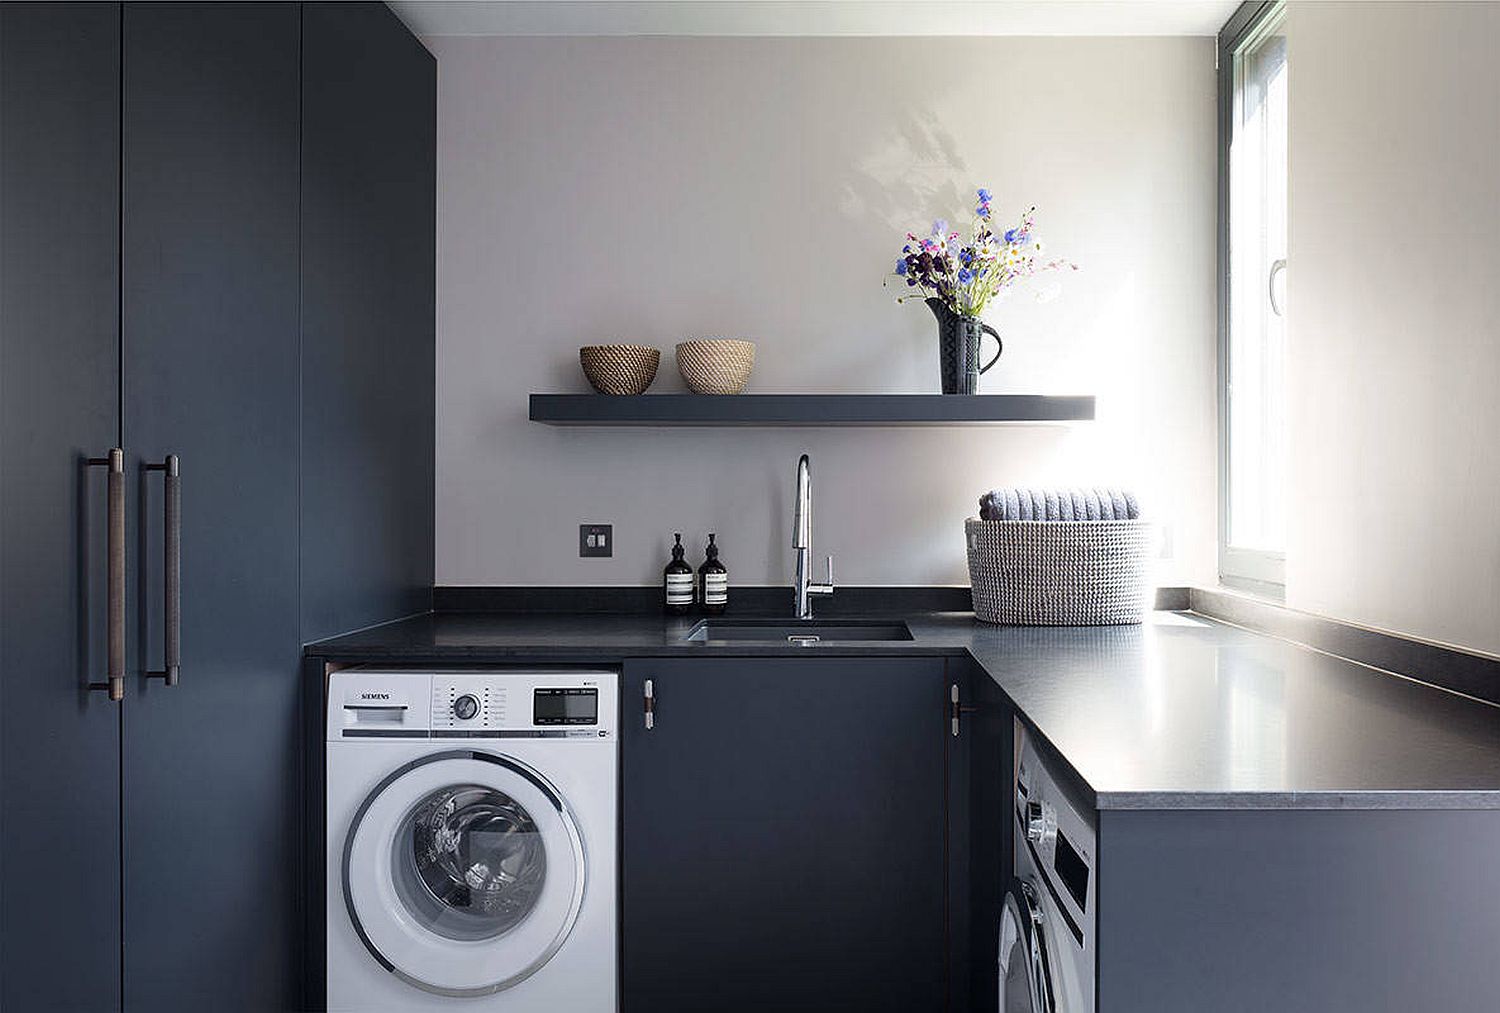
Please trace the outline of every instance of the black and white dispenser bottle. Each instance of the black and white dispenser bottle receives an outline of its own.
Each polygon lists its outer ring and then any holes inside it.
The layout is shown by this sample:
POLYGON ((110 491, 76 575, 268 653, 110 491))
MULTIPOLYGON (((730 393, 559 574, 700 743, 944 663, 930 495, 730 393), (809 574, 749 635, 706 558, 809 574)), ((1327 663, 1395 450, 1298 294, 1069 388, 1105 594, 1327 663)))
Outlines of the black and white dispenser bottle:
POLYGON ((695 580, 693 568, 684 559, 685 550, 681 542, 681 533, 675 533, 675 543, 672 549, 672 558, 664 570, 664 604, 666 615, 688 615, 693 608, 695 597, 695 580))

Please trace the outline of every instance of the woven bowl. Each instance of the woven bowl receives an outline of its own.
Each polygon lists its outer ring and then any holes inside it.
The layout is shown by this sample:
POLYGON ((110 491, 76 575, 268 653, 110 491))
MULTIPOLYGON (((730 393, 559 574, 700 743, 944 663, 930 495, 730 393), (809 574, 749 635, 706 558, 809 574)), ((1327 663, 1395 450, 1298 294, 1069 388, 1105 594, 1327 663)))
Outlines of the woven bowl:
POLYGON ((582 369, 592 387, 601 394, 630 396, 643 393, 654 380, 660 361, 660 351, 654 348, 629 344, 608 344, 580 347, 579 354, 582 369))
POLYGON ((679 371, 690 390, 697 394, 728 395, 737 394, 742 391, 753 369, 756 345, 752 342, 733 339, 711 338, 686 341, 676 346, 676 358, 679 371))

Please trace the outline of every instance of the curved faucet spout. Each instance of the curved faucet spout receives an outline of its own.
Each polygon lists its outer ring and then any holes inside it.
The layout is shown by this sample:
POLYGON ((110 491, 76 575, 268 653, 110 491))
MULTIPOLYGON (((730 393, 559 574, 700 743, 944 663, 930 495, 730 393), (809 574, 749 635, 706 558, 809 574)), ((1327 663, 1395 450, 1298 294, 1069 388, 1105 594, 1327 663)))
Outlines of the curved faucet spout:
POLYGON ((798 463, 794 515, 794 530, 792 544, 794 548, 809 549, 811 541, 811 517, 810 460, 808 454, 802 454, 798 463))

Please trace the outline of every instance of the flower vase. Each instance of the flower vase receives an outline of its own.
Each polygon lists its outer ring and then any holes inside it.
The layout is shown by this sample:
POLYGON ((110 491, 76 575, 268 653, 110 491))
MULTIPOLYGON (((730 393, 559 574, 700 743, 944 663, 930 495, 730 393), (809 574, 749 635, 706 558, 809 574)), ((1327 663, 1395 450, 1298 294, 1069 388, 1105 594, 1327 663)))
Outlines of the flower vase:
POLYGON ((979 390, 979 376, 995 365, 1004 349, 997 331, 977 318, 957 313, 939 298, 931 297, 924 301, 937 319, 939 343, 941 388, 943 394, 977 394, 979 390), (986 333, 994 338, 997 347, 993 356, 987 363, 980 364, 982 338, 986 333))

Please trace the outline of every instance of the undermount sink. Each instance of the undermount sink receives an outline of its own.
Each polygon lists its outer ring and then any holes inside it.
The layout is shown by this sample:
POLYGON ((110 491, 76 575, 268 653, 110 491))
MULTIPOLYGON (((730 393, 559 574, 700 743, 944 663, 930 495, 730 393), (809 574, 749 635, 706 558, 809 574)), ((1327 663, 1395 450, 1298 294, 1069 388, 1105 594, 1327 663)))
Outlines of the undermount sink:
POLYGON ((907 625, 899 621, 823 620, 742 620, 703 620, 696 624, 683 639, 688 642, 705 643, 786 643, 798 645, 810 645, 823 643, 878 642, 902 642, 914 639, 907 625))

